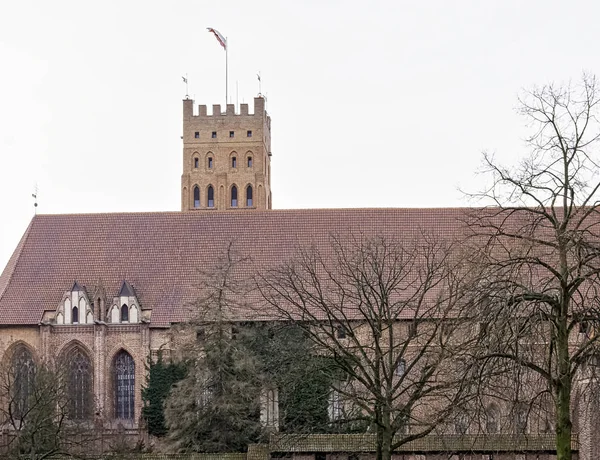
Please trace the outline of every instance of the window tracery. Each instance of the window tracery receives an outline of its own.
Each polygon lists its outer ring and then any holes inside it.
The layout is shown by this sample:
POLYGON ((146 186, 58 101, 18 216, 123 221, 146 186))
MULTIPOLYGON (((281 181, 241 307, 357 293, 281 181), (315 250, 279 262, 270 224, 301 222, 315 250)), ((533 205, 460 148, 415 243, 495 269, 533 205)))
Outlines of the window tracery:
POLYGON ((135 364, 133 359, 130 354, 122 349, 116 356, 114 361, 115 409, 115 414, 116 418, 130 420, 134 419, 135 399, 135 364))
POLYGON ((66 356, 68 371, 68 387, 69 415, 72 419, 81 420, 90 418, 93 406, 92 385, 92 366, 89 358, 86 353, 76 347, 66 356))

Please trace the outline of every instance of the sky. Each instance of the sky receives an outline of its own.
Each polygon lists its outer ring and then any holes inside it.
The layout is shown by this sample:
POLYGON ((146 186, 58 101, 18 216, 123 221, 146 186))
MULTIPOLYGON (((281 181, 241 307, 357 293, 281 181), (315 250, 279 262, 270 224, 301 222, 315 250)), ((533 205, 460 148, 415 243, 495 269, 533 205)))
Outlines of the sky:
POLYGON ((179 210, 182 157, 182 100, 187 92, 181 76, 188 76, 190 97, 198 104, 225 104, 225 53, 207 27, 218 29, 229 41, 229 103, 251 103, 259 91, 258 72, 272 122, 272 181, 274 209, 361 207, 451 207, 472 205, 461 190, 477 191, 486 180, 477 174, 483 151, 492 152, 504 163, 511 164, 527 153, 523 140, 529 131, 515 110, 520 92, 536 85, 577 81, 584 72, 600 75, 600 3, 595 1, 521 0, 470 0, 390 1, 320 0, 138 1, 0 0, 0 271, 5 265, 34 214, 32 193, 37 189, 39 214, 179 210))

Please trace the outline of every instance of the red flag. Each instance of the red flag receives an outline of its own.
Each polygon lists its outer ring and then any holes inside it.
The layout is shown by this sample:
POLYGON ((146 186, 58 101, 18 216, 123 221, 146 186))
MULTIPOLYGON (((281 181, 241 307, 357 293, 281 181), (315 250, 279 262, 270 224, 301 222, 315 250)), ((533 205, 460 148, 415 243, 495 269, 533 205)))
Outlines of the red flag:
POLYGON ((216 29, 212 28, 207 28, 208 31, 213 33, 215 36, 217 40, 226 51, 227 49, 227 42, 226 40, 216 29))

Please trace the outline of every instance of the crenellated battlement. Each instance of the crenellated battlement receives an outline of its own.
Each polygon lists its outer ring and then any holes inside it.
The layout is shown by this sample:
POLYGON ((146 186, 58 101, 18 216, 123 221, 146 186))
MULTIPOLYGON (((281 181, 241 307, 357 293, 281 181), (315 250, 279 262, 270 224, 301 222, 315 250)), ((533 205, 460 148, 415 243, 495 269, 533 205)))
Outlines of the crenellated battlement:
POLYGON ((254 97, 254 113, 249 113, 249 104, 240 104, 240 108, 239 113, 236 113, 234 104, 227 104, 223 113, 221 104, 212 104, 212 113, 208 115, 207 105, 198 105, 198 111, 196 116, 194 113, 194 101, 190 99, 185 99, 183 102, 183 113, 184 119, 195 118, 221 118, 233 116, 257 116, 262 118, 266 117, 265 104, 265 99, 261 97, 254 97))

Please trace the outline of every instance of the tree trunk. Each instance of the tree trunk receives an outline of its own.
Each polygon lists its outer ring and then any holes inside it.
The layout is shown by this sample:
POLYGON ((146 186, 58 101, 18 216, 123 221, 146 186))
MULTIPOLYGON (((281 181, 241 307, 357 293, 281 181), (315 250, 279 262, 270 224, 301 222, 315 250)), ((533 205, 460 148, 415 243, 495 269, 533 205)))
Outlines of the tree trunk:
POLYGON ((571 370, 570 366, 568 328, 567 322, 568 300, 564 298, 562 304, 563 311, 558 322, 556 342, 556 351, 558 360, 557 365, 558 374, 556 382, 556 440, 557 460, 571 460, 572 456, 571 447, 572 423, 570 410, 571 398, 571 370))

